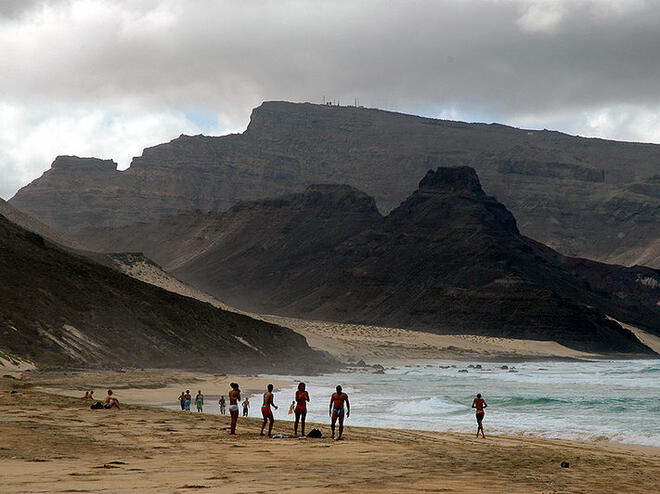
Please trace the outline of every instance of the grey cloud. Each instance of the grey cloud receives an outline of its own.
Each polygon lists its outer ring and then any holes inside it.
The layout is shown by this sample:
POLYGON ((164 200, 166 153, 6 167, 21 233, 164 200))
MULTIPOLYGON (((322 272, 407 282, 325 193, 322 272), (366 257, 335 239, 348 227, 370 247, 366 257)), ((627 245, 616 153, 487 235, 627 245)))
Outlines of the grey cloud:
MULTIPOLYGON (((566 122, 566 130, 582 131, 586 113, 625 106, 630 112, 655 110, 660 102, 660 10, 648 0, 558 0, 354 1, 310 2, 301 0, 232 2, 170 0, 142 2, 72 2, 53 3, 45 14, 17 16, 3 1, 0 12, 14 13, 12 18, 0 19, 0 50, 7 55, 0 60, 0 86, 0 100, 36 105, 49 102, 96 105, 109 111, 201 108, 219 114, 233 129, 246 123, 251 108, 268 99, 320 101, 323 96, 351 103, 356 95, 364 105, 432 115, 449 112, 467 120, 475 116, 512 123, 566 122)), ((630 138, 637 127, 631 127, 620 135, 630 138)))

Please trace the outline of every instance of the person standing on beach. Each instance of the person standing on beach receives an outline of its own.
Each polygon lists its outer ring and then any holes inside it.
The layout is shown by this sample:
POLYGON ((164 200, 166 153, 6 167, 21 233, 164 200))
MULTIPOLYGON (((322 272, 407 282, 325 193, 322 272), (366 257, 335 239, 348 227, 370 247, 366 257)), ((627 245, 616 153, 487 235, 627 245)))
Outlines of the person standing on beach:
POLYGON ((487 406, 486 401, 480 396, 482 395, 478 393, 472 404, 472 408, 476 408, 476 418, 478 426, 476 437, 478 438, 480 430, 482 434, 482 438, 485 438, 482 422, 485 414, 484 410, 487 406))
POLYGON ((250 404, 248 398, 246 397, 242 404, 243 408, 243 417, 247 417, 248 416, 249 404, 250 404))
POLYGON ((189 390, 186 390, 185 396, 184 405, 186 411, 190 411, 190 406, 192 398, 192 397, 189 390))
POLYGON ((264 434, 264 429, 268 421, 269 425, 268 437, 272 437, 272 430, 274 422, 273 414, 271 408, 271 404, 275 409, 279 408, 273 403, 273 385, 269 384, 267 387, 267 392, 264 393, 263 398, 263 404, 261 408, 263 418, 263 422, 260 434, 262 437, 264 434))
POLYGON ((178 399, 179 399, 180 403, 181 410, 185 410, 185 391, 182 391, 178 399))
POLYGON ((198 390, 198 394, 196 396, 196 401, 197 411, 202 413, 203 409, 204 398, 202 393, 201 390, 198 390))
POLYGON ((225 401, 224 395, 222 395, 219 400, 220 412, 220 413, 224 415, 225 413, 226 402, 225 401))
POLYGON ((295 415, 294 432, 294 436, 297 436, 298 427, 299 421, 301 424, 301 432, 302 436, 305 436, 305 421, 307 409, 306 408, 306 404, 310 401, 308 392, 305 389, 305 384, 301 382, 298 386, 298 389, 295 394, 295 399, 296 405, 294 411, 295 415))
POLYGON ((330 409, 329 413, 331 417, 332 439, 335 439, 335 424, 338 419, 339 421, 339 431, 338 440, 342 440, 344 416, 350 417, 350 405, 348 395, 342 391, 342 388, 339 384, 336 388, 336 392, 332 394, 330 401, 330 409), (344 406, 346 406, 346 411, 344 410, 344 406))
MULTIPOLYGON (((238 402, 241 399, 239 385, 236 383, 230 383, 231 390, 229 392, 229 412, 231 417, 230 434, 232 435, 236 435, 236 427, 239 410, 238 402)), ((224 397, 222 399, 224 402, 224 397)), ((222 407, 224 410, 224 405, 222 407)))

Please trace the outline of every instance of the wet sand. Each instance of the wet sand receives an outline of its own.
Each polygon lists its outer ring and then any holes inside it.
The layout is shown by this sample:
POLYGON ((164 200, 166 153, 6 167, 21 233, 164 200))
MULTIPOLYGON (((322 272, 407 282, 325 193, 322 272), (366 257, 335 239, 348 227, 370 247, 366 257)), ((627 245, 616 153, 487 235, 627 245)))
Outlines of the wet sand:
MULTIPOLYGON (((0 458, 3 492, 277 492, 317 492, 331 488, 337 492, 487 492, 530 493, 655 492, 660 474, 660 450, 656 448, 613 444, 496 436, 476 440, 472 435, 347 427, 344 442, 327 439, 270 439, 258 436, 261 420, 239 418, 238 437, 228 435, 229 417, 167 410, 139 405, 124 405, 121 410, 89 410, 90 401, 38 391, 31 387, 57 379, 61 388, 75 388, 105 376, 101 373, 49 374, 45 376, 35 373, 20 380, 0 378, 0 458), (560 468, 561 461, 569 461, 570 468, 560 468), (19 394, 11 396, 10 389, 18 390, 19 394)), ((159 371, 145 372, 137 389, 145 385, 157 386, 159 371)), ((290 422, 276 422, 274 433, 292 434, 290 422)), ((330 427, 323 423, 317 426, 327 435, 330 427)), ((173 378, 174 371, 165 371, 166 382, 173 378)))

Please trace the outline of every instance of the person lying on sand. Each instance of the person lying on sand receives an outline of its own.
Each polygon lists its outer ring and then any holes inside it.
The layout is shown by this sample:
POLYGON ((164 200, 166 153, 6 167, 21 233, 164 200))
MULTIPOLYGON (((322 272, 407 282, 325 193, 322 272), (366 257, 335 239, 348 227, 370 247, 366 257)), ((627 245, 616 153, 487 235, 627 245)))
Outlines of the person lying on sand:
POLYGON ((243 402, 242 404, 243 408, 243 417, 247 417, 248 415, 249 406, 250 404, 248 398, 246 398, 243 402))
POLYGON ((279 408, 273 403, 273 385, 268 383, 267 390, 263 396, 263 404, 261 408, 263 418, 263 422, 260 434, 262 437, 264 434, 264 429, 267 422, 269 421, 269 426, 268 437, 272 437, 272 430, 274 422, 273 414, 271 408, 271 404, 275 409, 279 408))
POLYGON ((301 433, 303 437, 305 434, 305 421, 307 409, 306 408, 306 404, 310 401, 308 392, 305 389, 305 384, 301 382, 298 386, 298 389, 295 394, 295 398, 296 406, 294 410, 295 414, 294 432, 294 436, 298 436, 297 435, 299 420, 301 423, 301 433))
POLYGON ((487 406, 486 401, 480 396, 482 395, 478 393, 472 404, 472 408, 476 408, 476 418, 478 425, 476 436, 478 438, 480 430, 482 434, 482 438, 485 438, 482 422, 485 414, 484 410, 487 406))
POLYGON ((113 393, 111 389, 108 389, 106 398, 104 399, 103 404, 104 408, 107 409, 115 408, 119 409, 119 402, 116 398, 112 397, 113 393))
MULTIPOLYGON (((231 390, 229 392, 229 412, 231 417, 230 432, 231 435, 235 435, 237 421, 238 415, 238 403, 241 398, 240 393, 239 385, 236 383, 230 383, 231 390)), ((224 397, 221 398, 222 402, 221 407, 224 411, 224 397)))
POLYGON ((204 398, 202 393, 201 390, 198 390, 198 394, 196 395, 196 399, 195 399, 198 413, 199 412, 203 412, 203 408, 204 398))
POLYGON ((350 405, 348 395, 342 391, 342 387, 338 385, 335 393, 333 393, 330 399, 330 409, 329 413, 331 417, 332 440, 335 438, 335 424, 338 418, 339 420, 339 431, 338 440, 342 440, 344 416, 345 415, 347 419, 350 415, 350 405), (346 414, 344 410, 344 403, 346 406, 346 414))
POLYGON ((223 394, 219 399, 220 413, 224 415, 226 410, 226 402, 224 396, 223 394))

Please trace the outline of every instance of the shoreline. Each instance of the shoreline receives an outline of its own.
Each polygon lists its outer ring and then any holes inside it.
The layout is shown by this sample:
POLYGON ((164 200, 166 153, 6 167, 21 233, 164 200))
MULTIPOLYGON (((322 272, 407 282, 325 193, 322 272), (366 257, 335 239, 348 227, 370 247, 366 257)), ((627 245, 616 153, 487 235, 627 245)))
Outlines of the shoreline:
MULTIPOLYGON (((159 409, 175 411, 179 410, 177 399, 182 390, 190 389, 193 398, 200 387, 205 397, 204 415, 220 416, 217 400, 221 394, 227 395, 230 381, 238 382, 241 387, 242 399, 250 397, 250 415, 258 417, 261 397, 267 384, 274 384, 276 393, 293 391, 299 381, 288 376, 231 376, 173 370, 145 369, 132 373, 105 371, 50 372, 42 373, 27 372, 25 380, 34 390, 80 400, 87 388, 95 389, 95 400, 103 400, 106 389, 112 388, 115 396, 123 404, 147 406, 159 409), (174 379, 178 384, 171 384, 174 379)), ((486 428, 503 437, 519 437, 556 440, 580 441, 597 444, 620 444, 656 448, 660 451, 660 446, 648 446, 641 437, 638 442, 620 433, 612 433, 596 431, 579 433, 540 428, 518 428, 504 426, 500 423, 486 428)), ((470 419, 463 426, 449 423, 442 427, 425 425, 414 430, 420 432, 465 434, 472 424, 470 419)), ((406 431, 411 430, 407 424, 389 425, 363 420, 360 426, 377 429, 385 427, 392 430, 406 431)), ((283 416, 275 416, 277 421, 289 422, 294 419, 286 414, 291 400, 281 395, 276 400, 283 416)), ((298 376, 313 387, 314 381, 308 376, 298 376)), ((417 366, 426 367, 430 365, 409 362, 407 366, 413 367, 417 366)), ((465 362, 456 361, 456 367, 458 371, 465 362)), ((368 366, 363 374, 374 374, 368 366)), ((194 400, 190 409, 196 414, 194 400)), ((318 410, 312 416, 318 418, 318 410)))
MULTIPOLYGON (((7 492, 41 492, 56 489, 65 492, 188 492, 197 488, 209 492, 280 492, 284 488, 294 488, 304 492, 320 492, 332 488, 337 492, 350 492, 358 488, 363 492, 497 492, 518 493, 565 492, 607 492, 615 485, 620 492, 652 492, 660 467, 660 449, 652 447, 525 437, 488 435, 484 441, 467 434, 346 426, 344 442, 325 439, 269 439, 258 435, 261 419, 239 417, 237 436, 227 435, 228 416, 188 413, 140 405, 124 405, 121 410, 89 410, 89 401, 35 391, 28 383, 2 377, 0 387, 0 431, 6 439, 0 447, 0 474, 7 492), (561 461, 568 461, 570 468, 561 468, 561 461), (19 394, 8 393, 14 387, 19 394)), ((273 433, 291 434, 291 423, 277 419, 273 433)), ((308 423, 307 432, 315 425, 327 436, 329 425, 308 423)))

